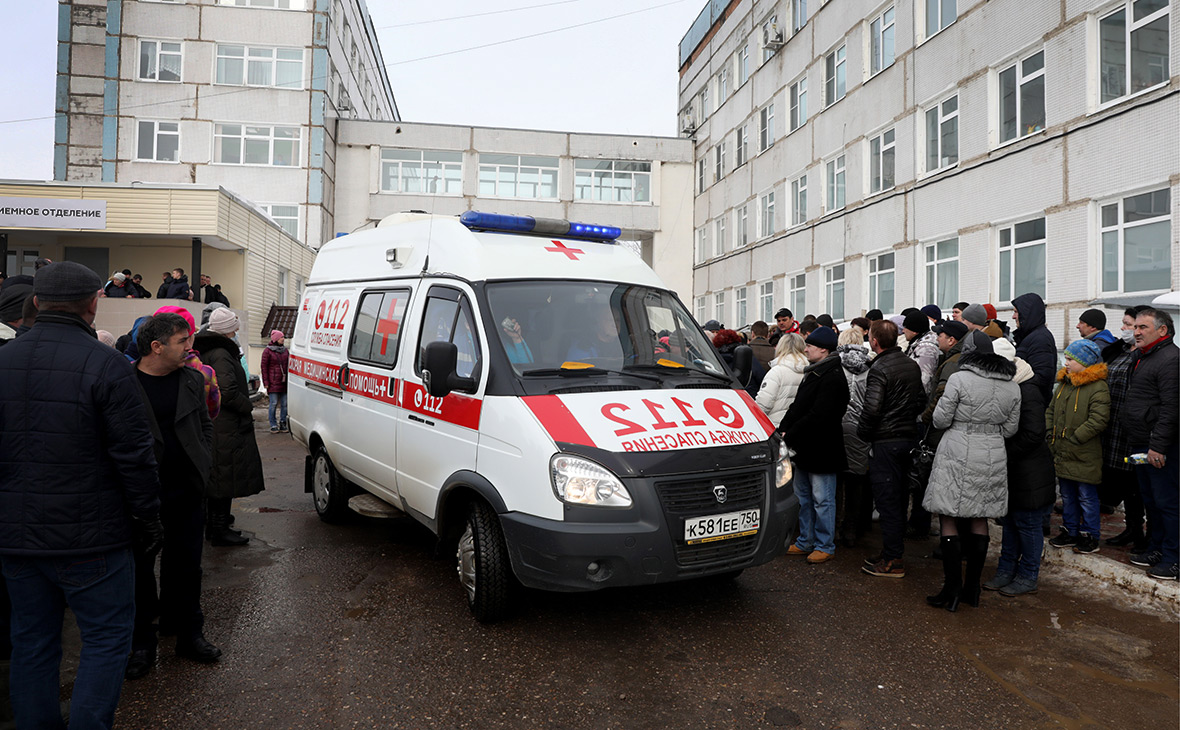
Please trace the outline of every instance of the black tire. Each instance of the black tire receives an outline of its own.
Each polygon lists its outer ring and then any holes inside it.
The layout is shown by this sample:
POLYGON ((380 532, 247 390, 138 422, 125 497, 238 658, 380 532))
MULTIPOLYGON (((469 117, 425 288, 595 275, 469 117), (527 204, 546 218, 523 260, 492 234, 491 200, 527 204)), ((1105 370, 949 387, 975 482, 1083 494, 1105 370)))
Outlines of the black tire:
POLYGON ((492 508, 482 501, 476 501, 470 506, 464 531, 459 539, 456 552, 456 565, 461 585, 465 590, 469 608, 477 620, 484 623, 492 623, 507 617, 512 609, 514 579, 499 519, 492 508))
POLYGON ((348 482, 338 474, 325 449, 321 446, 316 453, 312 473, 312 489, 313 503, 320 520, 330 524, 339 524, 348 520, 353 514, 348 505, 351 492, 348 482))

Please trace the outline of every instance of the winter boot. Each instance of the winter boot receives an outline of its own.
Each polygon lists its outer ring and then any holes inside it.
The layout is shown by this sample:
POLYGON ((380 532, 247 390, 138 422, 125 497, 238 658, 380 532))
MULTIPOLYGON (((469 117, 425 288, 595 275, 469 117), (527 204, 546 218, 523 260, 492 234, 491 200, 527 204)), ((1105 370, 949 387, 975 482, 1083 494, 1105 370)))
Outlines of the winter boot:
MULTIPOLYGON (((979 607, 981 592, 981 580, 989 542, 989 535, 970 534, 963 537, 966 560, 966 567, 963 587, 955 604, 955 610, 959 602, 966 603, 974 607, 979 607)), ((948 604, 948 610, 954 610, 948 604)))
POLYGON ((926 597, 926 601, 930 606, 939 608, 946 607, 953 601, 957 602, 962 585, 962 577, 961 554, 962 545, 960 536, 941 536, 940 541, 941 555, 944 572, 944 585, 939 593, 926 597))
POLYGON ((231 499, 208 499, 209 511, 207 515, 207 533, 212 546, 244 546, 250 541, 239 532, 229 528, 229 509, 231 499))

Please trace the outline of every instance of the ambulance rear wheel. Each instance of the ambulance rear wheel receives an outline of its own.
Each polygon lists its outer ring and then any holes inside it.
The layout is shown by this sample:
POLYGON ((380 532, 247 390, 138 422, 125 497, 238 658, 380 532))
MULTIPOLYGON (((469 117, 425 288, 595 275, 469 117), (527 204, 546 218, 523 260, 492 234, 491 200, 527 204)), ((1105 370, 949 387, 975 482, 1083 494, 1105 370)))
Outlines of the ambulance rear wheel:
POLYGON ((457 570, 460 582, 465 591, 468 605, 476 619, 484 623, 491 623, 507 617, 511 607, 513 578, 502 529, 496 514, 485 502, 475 501, 470 507, 464 531, 458 540, 457 555, 457 570))
POLYGON ((313 501, 317 513, 322 521, 332 524, 337 524, 345 521, 351 514, 348 504, 349 494, 347 482, 341 477, 332 464, 325 449, 321 447, 317 451, 313 465, 312 484, 313 501))

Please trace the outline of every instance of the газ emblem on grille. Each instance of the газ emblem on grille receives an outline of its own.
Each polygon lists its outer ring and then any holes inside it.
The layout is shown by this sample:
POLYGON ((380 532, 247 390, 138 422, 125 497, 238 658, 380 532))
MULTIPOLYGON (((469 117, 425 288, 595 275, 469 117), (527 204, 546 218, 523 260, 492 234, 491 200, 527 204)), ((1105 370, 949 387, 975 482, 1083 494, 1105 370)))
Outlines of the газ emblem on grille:
POLYGON ((718 485, 713 488, 713 493, 718 503, 724 503, 727 498, 727 487, 723 485, 718 485))

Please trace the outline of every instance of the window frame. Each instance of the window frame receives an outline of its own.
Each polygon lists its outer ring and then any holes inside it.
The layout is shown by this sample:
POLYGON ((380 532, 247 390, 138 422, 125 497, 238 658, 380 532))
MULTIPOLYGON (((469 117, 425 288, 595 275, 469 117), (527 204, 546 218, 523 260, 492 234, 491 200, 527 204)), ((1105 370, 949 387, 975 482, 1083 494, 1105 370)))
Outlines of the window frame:
POLYGON ((775 228, 775 192, 773 188, 763 192, 758 198, 758 240, 772 236, 777 232, 775 228))
POLYGON ((213 149, 212 164, 253 167, 262 167, 301 168, 303 149, 303 126, 267 124, 257 124, 242 122, 214 122, 213 149), (248 139, 266 139, 268 143, 268 163, 245 162, 246 143, 248 139), (292 164, 288 165, 275 164, 275 140, 292 141, 296 144, 292 164), (221 148, 218 140, 231 138, 238 139, 241 143, 239 150, 241 162, 227 162, 221 159, 221 148), (294 138, 287 137, 279 138, 275 137, 275 129, 298 130, 298 136, 294 138), (247 128, 265 128, 269 130, 268 136, 264 138, 257 135, 246 135, 247 128), (238 135, 219 134, 219 127, 234 126, 240 127, 241 131, 238 135))
POLYGON ((707 151, 706 154, 698 158, 697 163, 697 191, 698 195, 704 193, 707 188, 706 180, 707 164, 707 151))
POLYGON ((745 286, 735 288, 735 308, 734 325, 733 329, 737 329, 748 324, 748 288, 745 286))
POLYGON ((842 210, 847 206, 847 151, 842 151, 824 161, 824 181, 825 189, 824 194, 824 215, 842 210), (839 204, 836 204, 838 197, 840 197, 839 204), (841 193, 842 197, 838 196, 837 191, 841 193), (839 179, 840 187, 836 186, 839 179))
POLYGON ((402 336, 410 309, 409 304, 412 294, 412 288, 395 287, 391 288, 370 289, 362 291, 357 302, 357 315, 354 319, 346 351, 347 362, 360 363, 390 370, 397 366, 402 336), (401 302, 398 330, 392 343, 386 343, 392 346, 393 361, 387 362, 372 357, 372 349, 377 332, 376 323, 381 320, 380 313, 385 307, 384 297, 388 295, 399 296, 394 302, 401 302), (368 358, 352 352, 357 342, 357 336, 366 299, 375 295, 379 297, 378 317, 373 320, 374 327, 370 337, 368 358))
POLYGON ((1010 303, 1013 297, 1020 295, 1015 292, 1017 251, 1037 247, 1041 248, 1043 278, 1041 282, 1041 290, 1036 292, 1045 300, 1047 292, 1047 247, 1048 231, 1047 218, 1044 214, 1010 221, 996 226, 993 250, 996 256, 997 269, 996 286, 996 301, 1010 303), (1030 239, 1025 241, 1017 241, 1016 229, 1020 226, 1041 221, 1043 235, 1039 238, 1030 239), (1006 253, 1008 261, 1007 270, 1007 286, 1009 290, 1005 297, 1004 286, 1005 267, 1004 263, 1006 253), (1004 243, 1004 233, 1008 234, 1008 244, 1004 243))
POLYGON ((737 71, 737 85, 734 89, 742 87, 748 81, 750 76, 749 63, 749 45, 747 41, 736 53, 737 71))
POLYGON ((242 43, 215 43, 214 48, 212 84, 218 86, 230 86, 300 91, 306 90, 305 77, 307 62, 305 49, 300 47, 282 46, 253 45, 242 43), (299 53, 298 85, 279 84, 278 80, 280 65, 297 63, 293 58, 279 59, 280 52, 299 53), (241 81, 229 81, 221 79, 220 62, 223 58, 241 60, 241 81), (268 67, 270 83, 261 84, 249 82, 251 63, 265 63, 268 67), (223 48, 238 47, 242 48, 242 56, 224 55, 223 48), (251 56, 251 51, 258 52, 267 51, 271 54, 269 59, 251 56))
POLYGON ((725 175, 726 140, 722 139, 714 147, 714 182, 721 182, 725 175))
POLYGON ((804 74, 789 86, 788 92, 789 108, 789 133, 793 132, 802 127, 807 121, 807 74, 804 74))
POLYGON ((897 161, 896 136, 896 127, 890 127, 866 139, 867 152, 866 157, 869 161, 866 171, 868 183, 866 187, 870 196, 888 192, 896 187, 896 165, 897 161), (891 183, 885 187, 885 167, 886 155, 892 151, 891 176, 891 183), (879 146, 874 152, 874 142, 879 146), (888 136, 892 136, 889 141, 884 140, 888 136))
MULTIPOLYGON (((1103 199, 1096 203, 1097 239, 1097 259, 1099 263, 1097 289, 1104 294, 1122 294, 1145 295, 1164 293, 1170 290, 1170 282, 1167 288, 1127 291, 1125 285, 1126 267, 1125 254, 1126 242, 1125 231, 1129 228, 1133 229, 1163 222, 1168 222, 1170 243, 1175 232, 1171 230, 1173 224, 1171 207, 1172 187, 1167 181, 1156 185, 1139 188, 1112 198, 1103 199), (1158 193, 1167 190, 1168 212, 1150 219, 1134 221, 1129 224, 1125 221, 1125 204, 1127 200, 1141 195, 1158 193), (1107 289, 1104 280, 1104 261, 1103 240, 1104 234, 1117 231, 1116 249, 1117 257, 1117 289, 1107 289), (1117 224, 1111 226, 1102 225, 1103 208, 1116 205, 1117 224)), ((1169 265, 1174 268, 1175 262, 1171 261, 1171 244, 1169 243, 1169 265)))
POLYGON ((791 180, 791 204, 792 208, 791 227, 802 225, 807 222, 807 181, 808 175, 805 171, 804 173, 791 180))
POLYGON ((715 255, 719 256, 726 253, 727 234, 726 227, 726 215, 723 214, 714 220, 714 239, 713 246, 715 255))
POLYGON ((866 263, 868 304, 870 309, 879 309, 883 312, 888 313, 895 310, 897 295, 897 252, 891 249, 866 255, 866 263), (880 279, 887 274, 892 277, 891 300, 888 307, 882 307, 880 279), (887 256, 892 257, 889 268, 883 268, 882 261, 887 256))
POLYGON ((582 202, 616 204, 651 204, 651 182, 653 161, 643 160, 575 158, 573 163, 574 169, 574 200, 582 202), (620 179, 630 180, 630 200, 602 199, 602 191, 606 189, 601 183, 608 171, 613 184, 608 188, 616 193, 629 189, 617 184, 620 179), (584 174, 590 172, 590 198, 580 197, 579 191, 587 186, 579 182, 580 172, 584 174), (619 169, 620 165, 647 166, 647 170, 639 169, 619 169), (590 164, 599 165, 610 162, 610 167, 591 167, 590 164), (646 185, 637 185, 637 181, 646 179, 646 185), (644 199, 638 199, 637 192, 644 193, 644 199))
POLYGON ((479 320, 467 294, 460 290, 449 286, 441 286, 436 284, 429 287, 426 293, 426 298, 416 320, 418 340, 415 353, 414 372, 418 377, 422 378, 422 357, 424 350, 423 339, 426 333, 425 323, 432 299, 457 302, 456 312, 451 324, 450 336, 447 341, 453 343, 459 319, 464 316, 468 319, 473 342, 475 359, 470 376, 476 384, 469 390, 455 392, 477 393, 481 385, 483 351, 480 336, 479 320))
MULTIPOLYGON (((1133 17, 1135 0, 1120 0, 1117 4, 1108 6, 1104 10, 1092 14, 1094 31, 1097 47, 1094 52, 1094 63, 1096 112, 1151 92, 1169 84, 1171 79, 1170 65, 1172 61, 1170 51, 1171 37, 1168 38, 1169 57, 1165 66, 1163 80, 1155 84, 1132 92, 1132 33, 1170 14, 1172 3, 1169 2, 1149 15, 1136 21, 1133 17), (1106 101, 1102 100, 1103 90, 1101 22, 1120 12, 1124 13, 1124 47, 1123 59, 1125 72, 1122 79, 1124 85, 1124 93, 1106 101)), ((1172 22, 1170 18, 1165 26, 1171 31, 1172 22)))
POLYGON ((727 303, 726 290, 713 292, 713 305, 714 319, 718 322, 724 325, 727 303))
POLYGON ((217 5, 221 6, 290 11, 303 11, 307 10, 307 0, 217 0, 217 5), (280 7, 280 3, 288 3, 289 7, 280 7))
POLYGON ((1047 101, 1045 49, 1043 45, 1035 49, 1021 54, 995 67, 993 74, 993 85, 996 102, 995 106, 993 146, 997 148, 1012 144, 1032 135, 1044 132, 1047 127, 1047 101), (1029 131, 1021 131, 1024 126, 1022 122, 1024 107, 1022 90, 1025 84, 1032 83, 1039 79, 1042 80, 1041 106, 1045 117, 1040 127, 1029 131), (1015 104, 1016 135, 1009 139, 1004 139, 1004 107, 1003 74, 1013 71, 1015 84, 1013 103, 1015 104), (1023 71, 1024 64, 1039 54, 1042 55, 1041 68, 1026 76, 1023 71))
POLYGON ((302 206, 298 203, 291 203, 283 202, 281 203, 258 203, 259 207, 265 212, 268 217, 294 238, 298 240, 302 240, 302 206), (276 217, 273 210, 275 206, 291 207, 295 208, 295 215, 276 217), (295 225, 295 233, 291 233, 280 221, 289 221, 294 219, 295 225))
POLYGON ((847 94, 847 43, 842 41, 840 45, 824 55, 824 109, 830 108, 834 104, 843 99, 847 94), (840 89, 840 78, 843 74, 843 90, 840 89))
POLYGON ((796 34, 804 28, 808 20, 807 5, 807 0, 791 0, 792 35, 796 34))
POLYGON ((276 304, 280 306, 287 306, 287 301, 289 297, 289 293, 290 270, 280 266, 277 271, 276 288, 276 304))
POLYGON ((920 11, 916 13, 921 20, 923 32, 921 41, 918 46, 936 36, 955 23, 958 18, 957 0, 950 0, 955 6, 955 17, 948 21, 944 22, 943 16, 943 3, 947 0, 925 0, 920 11), (933 3, 938 7, 938 28, 932 31, 929 26, 930 4, 933 3))
POLYGON ((960 91, 957 87, 952 93, 944 95, 938 101, 922 106, 922 120, 920 127, 923 137, 922 159, 923 171, 923 176, 933 175, 943 171, 957 167, 960 161, 959 153, 961 128, 958 122, 962 106, 959 102, 960 91), (944 152, 942 148, 943 125, 953 119, 955 123, 955 158, 954 162, 943 164, 944 152), (932 111, 938 114, 938 133, 936 137, 939 147, 938 152, 939 166, 935 168, 929 168, 930 147, 929 116, 932 111), (944 113, 944 105, 953 99, 955 100, 955 108, 952 112, 944 113))
POLYGON ((773 101, 759 109, 759 155, 774 146, 774 103, 773 101))
POLYGON ((774 304, 774 280, 771 279, 758 283, 758 289, 760 320, 768 323, 773 322, 773 315, 776 310, 774 304))
POLYGON ((136 81, 151 83, 173 84, 182 83, 184 79, 184 40, 153 38, 140 38, 137 45, 136 68, 136 81), (164 56, 175 56, 179 59, 177 77, 176 79, 163 79, 159 78, 162 67, 160 59, 164 56), (156 49, 153 55, 153 60, 155 72, 154 76, 143 76, 141 64, 144 44, 156 44, 156 49), (179 50, 166 52, 162 49, 163 44, 174 44, 179 46, 179 50))
POLYGON ((744 203, 736 209, 737 223, 737 229, 736 248, 740 248, 748 245, 751 241, 749 234, 749 216, 748 203, 744 203))
POLYGON ((136 119, 135 148, 135 162, 146 162, 168 164, 180 164, 180 120, 162 120, 136 119), (159 159, 155 156, 159 153, 160 138, 163 134, 176 137, 176 158, 171 160, 159 159), (152 158, 140 157, 140 149, 143 131, 142 125, 151 123, 152 127, 151 137, 152 141, 152 158), (175 131, 162 132, 160 126, 167 124, 176 127, 175 131))
POLYGON ((707 320, 706 315, 707 299, 707 295, 701 295, 696 297, 695 298, 695 311, 697 323, 703 325, 707 320))
POLYGON ((462 195, 463 179, 463 155, 462 151, 418 148, 407 148, 381 147, 378 155, 379 171, 379 193, 385 194, 435 195, 456 197, 462 195), (420 171, 418 179, 424 189, 416 191, 401 188, 402 184, 407 178, 405 174, 407 169, 420 171), (436 179, 442 184, 442 191, 429 189, 431 178, 427 175, 428 165, 438 165, 442 176, 436 179), (458 188, 455 192, 449 192, 448 188, 453 179, 447 177, 446 173, 459 171, 458 188), (388 187, 386 183, 389 178, 387 171, 396 165, 397 169, 395 178, 397 182, 396 189, 388 187), (459 160, 426 159, 427 155, 457 155, 459 160), (397 153, 409 154, 418 153, 418 160, 393 157, 397 153))
POLYGON ((748 162, 748 123, 743 123, 736 128, 735 133, 735 170, 748 162))
POLYGON ((922 247, 923 253, 923 285, 925 289, 925 301, 936 304, 941 308, 949 311, 954 303, 960 299, 959 295, 961 287, 961 273, 959 265, 961 258, 962 250, 960 237, 956 234, 948 237, 935 239, 924 243, 922 247), (955 290, 946 303, 937 301, 940 265, 950 263, 955 262, 955 290), (956 243, 955 254, 941 259, 938 253, 938 246, 952 241, 956 243), (933 250, 933 259, 929 254, 933 250), (933 271, 933 280, 930 278, 933 271))
POLYGON ((806 270, 795 274, 789 274, 787 278, 788 302, 790 308, 796 319, 801 319, 806 312, 806 270))
POLYGON ((824 282, 825 306, 832 319, 838 322, 846 319, 847 299, 847 264, 841 262, 824 266, 824 282), (839 288, 839 308, 834 307, 835 295, 837 284, 839 288))
POLYGON ((513 200, 531 200, 554 201, 559 200, 560 192, 560 157, 544 155, 525 155, 508 153, 480 152, 477 161, 477 190, 479 197, 513 200), (533 185, 522 181, 522 173, 524 169, 537 170, 537 180, 535 186, 539 195, 533 196, 518 195, 521 185, 533 185), (500 187, 509 183, 502 182, 501 175, 504 170, 515 170, 515 176, 512 183, 514 195, 501 194, 500 187), (540 196, 542 188, 546 185, 544 171, 552 171, 553 196, 540 196), (496 192, 489 194, 483 190, 483 175, 490 170, 494 170, 492 184, 496 192), (525 164, 525 158, 537 160, 553 160, 552 166, 537 164, 525 164), (504 158, 504 162, 494 161, 484 162, 484 158, 504 158), (507 163, 508 158, 515 158, 515 165, 507 163))
POLYGON ((867 21, 868 50, 867 57, 867 78, 873 78, 892 66, 896 60, 896 6, 891 4, 867 21), (892 54, 886 64, 884 59, 885 41, 885 36, 887 32, 891 34, 892 54), (881 27, 874 31, 874 25, 879 22, 881 27), (892 18, 886 20, 885 16, 892 13, 892 18))
POLYGON ((708 228, 708 223, 703 224, 695 229, 695 245, 697 256, 697 262, 702 263, 709 260, 712 257, 709 245, 708 228))

